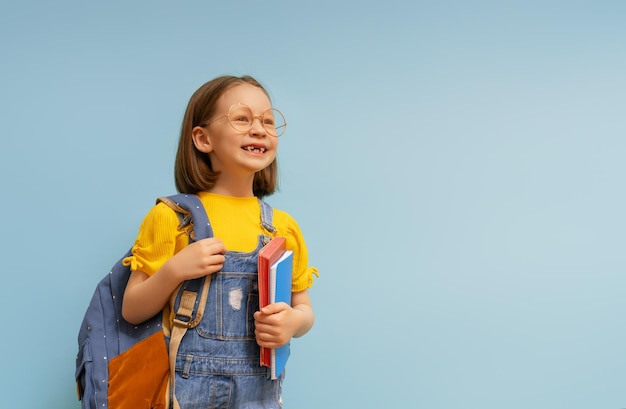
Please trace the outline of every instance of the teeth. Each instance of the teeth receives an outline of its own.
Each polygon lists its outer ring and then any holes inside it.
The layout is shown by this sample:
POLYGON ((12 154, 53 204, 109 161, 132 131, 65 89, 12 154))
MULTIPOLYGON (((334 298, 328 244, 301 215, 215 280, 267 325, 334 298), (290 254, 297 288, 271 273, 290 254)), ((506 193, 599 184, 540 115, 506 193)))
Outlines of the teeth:
POLYGON ((251 152, 258 152, 263 153, 267 150, 264 148, 262 148, 250 146, 245 146, 244 149, 251 152))

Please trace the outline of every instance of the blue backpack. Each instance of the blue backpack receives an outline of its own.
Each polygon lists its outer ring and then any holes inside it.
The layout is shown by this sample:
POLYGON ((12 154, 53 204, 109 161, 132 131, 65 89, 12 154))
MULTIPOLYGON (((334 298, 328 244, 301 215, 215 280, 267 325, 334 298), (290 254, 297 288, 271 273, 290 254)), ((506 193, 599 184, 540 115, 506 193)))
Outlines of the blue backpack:
MULTIPOLYGON (((129 266, 122 265, 122 260, 131 255, 130 249, 113 267, 108 275, 98 284, 84 317, 78 335, 78 352, 76 360, 76 379, 78 395, 83 409, 122 409, 153 408, 166 409, 170 407, 170 396, 174 396, 174 364, 180 341, 188 328, 194 328, 201 320, 209 290, 210 276, 183 282, 177 291, 173 293, 170 303, 171 311, 176 311, 171 330, 167 324, 171 318, 161 313, 139 325, 130 324, 122 318, 121 310, 124 291, 131 272, 129 266)), ((166 204, 176 211, 181 222, 178 229, 188 232, 190 242, 214 236, 204 208, 197 196, 180 194, 156 200, 166 204)), ((178 406, 174 398, 174 407, 178 406)))

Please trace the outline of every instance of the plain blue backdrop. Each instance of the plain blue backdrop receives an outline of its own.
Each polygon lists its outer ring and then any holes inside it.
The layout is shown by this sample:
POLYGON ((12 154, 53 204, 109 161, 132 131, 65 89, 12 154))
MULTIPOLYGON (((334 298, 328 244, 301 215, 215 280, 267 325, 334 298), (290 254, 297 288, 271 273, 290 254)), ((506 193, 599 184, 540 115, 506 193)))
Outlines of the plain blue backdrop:
POLYGON ((0 355, 2 408, 79 408, 73 381, 77 330, 94 287, 132 243, 141 220, 158 196, 174 193, 173 164, 180 123, 188 98, 202 83, 220 74, 251 74, 265 84, 290 124, 280 144, 281 191, 268 199, 272 205, 290 212, 300 223, 310 249, 311 262, 322 274, 311 291, 317 322, 310 334, 293 342, 284 399, 286 408, 571 409, 626 408, 625 252, 626 54, 626 4, 619 1, 296 2, 280 1, 250 2, 68 2, 25 1, 0 4, 0 134, 1 226, 3 345, 0 355))

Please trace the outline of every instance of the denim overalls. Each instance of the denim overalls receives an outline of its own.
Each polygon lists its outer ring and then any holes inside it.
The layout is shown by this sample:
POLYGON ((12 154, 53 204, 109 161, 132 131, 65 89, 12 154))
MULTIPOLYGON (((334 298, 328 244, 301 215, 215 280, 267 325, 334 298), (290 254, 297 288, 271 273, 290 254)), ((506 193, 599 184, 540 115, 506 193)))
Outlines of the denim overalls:
MULTIPOLYGON (((278 380, 269 380, 267 368, 259 366, 260 354, 259 347, 255 339, 253 314, 259 309, 257 277, 257 258, 259 250, 269 241, 269 236, 259 235, 258 246, 251 253, 227 252, 222 270, 212 275, 210 288, 204 316, 197 327, 188 331, 182 339, 176 360, 176 384, 175 393, 181 409, 234 408, 239 409, 282 408, 281 397, 284 372, 278 380)), ((261 210, 261 224, 269 234, 276 232, 272 223, 272 208, 267 204, 259 199, 261 210)))

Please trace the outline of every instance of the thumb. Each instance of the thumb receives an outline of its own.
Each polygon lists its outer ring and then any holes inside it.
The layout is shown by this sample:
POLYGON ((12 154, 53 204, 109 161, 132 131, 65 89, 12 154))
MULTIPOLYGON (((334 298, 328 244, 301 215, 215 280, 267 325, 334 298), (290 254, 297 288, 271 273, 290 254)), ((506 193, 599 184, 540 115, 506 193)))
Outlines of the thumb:
POLYGON ((262 308, 261 311, 264 314, 275 314, 290 308, 287 304, 283 302, 279 302, 279 303, 270 304, 262 308))

